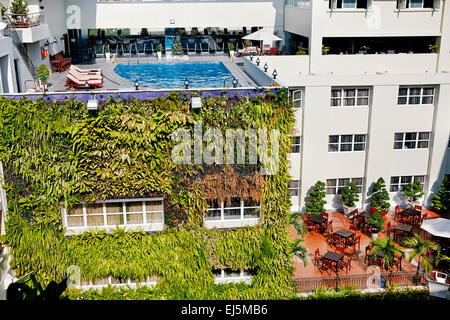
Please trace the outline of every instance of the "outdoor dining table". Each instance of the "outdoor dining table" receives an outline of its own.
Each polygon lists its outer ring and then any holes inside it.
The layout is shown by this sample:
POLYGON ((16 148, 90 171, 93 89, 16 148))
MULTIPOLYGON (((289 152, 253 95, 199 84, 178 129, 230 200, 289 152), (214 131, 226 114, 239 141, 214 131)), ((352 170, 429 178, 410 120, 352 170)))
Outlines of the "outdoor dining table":
POLYGON ((355 234, 355 232, 348 230, 344 229, 340 229, 335 232, 332 234, 338 236, 342 239, 344 239, 344 247, 347 248, 348 244, 348 240, 349 238, 353 238, 355 234))
POLYGON ((404 232, 408 234, 410 234, 412 230, 412 225, 402 224, 398 224, 393 228, 394 232, 394 241, 398 242, 397 241, 395 234, 395 231, 400 231, 404 232))
POLYGON ((415 224, 415 220, 416 216, 420 216, 422 211, 416 210, 413 208, 408 208, 400 212, 402 214, 406 214, 413 217, 413 224, 415 224))
POLYGON ((364 211, 362 212, 358 215, 357 215, 353 218, 356 219, 359 217, 366 219, 365 220, 365 224, 367 225, 368 218, 369 219, 370 219, 373 213, 372 213, 369 211, 364 211))
POLYGON ((335 263, 336 267, 336 274, 338 273, 339 263, 343 258, 344 256, 344 254, 338 253, 332 251, 328 251, 322 258, 322 260, 327 260, 332 262, 335 263))
POLYGON ((322 229, 326 228, 327 226, 328 219, 324 217, 319 215, 319 216, 314 215, 310 217, 309 216, 308 221, 312 222, 317 225, 318 224, 322 226, 322 229))

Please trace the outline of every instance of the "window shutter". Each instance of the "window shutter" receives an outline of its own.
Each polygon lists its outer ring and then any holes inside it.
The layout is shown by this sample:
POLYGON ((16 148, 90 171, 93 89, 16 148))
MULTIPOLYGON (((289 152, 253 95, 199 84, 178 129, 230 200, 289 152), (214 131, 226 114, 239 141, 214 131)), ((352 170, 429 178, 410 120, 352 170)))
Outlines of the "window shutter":
POLYGON ((434 0, 434 3, 433 8, 435 9, 439 9, 440 8, 440 4, 441 0, 434 0))

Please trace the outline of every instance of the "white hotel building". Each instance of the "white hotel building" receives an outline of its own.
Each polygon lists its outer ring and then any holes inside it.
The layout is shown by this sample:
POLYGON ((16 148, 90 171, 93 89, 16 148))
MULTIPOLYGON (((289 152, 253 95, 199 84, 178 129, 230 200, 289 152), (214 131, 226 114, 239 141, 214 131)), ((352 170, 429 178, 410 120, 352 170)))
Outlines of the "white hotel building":
MULTIPOLYGON (((361 206, 367 204, 367 190, 379 177, 383 177, 390 192, 392 205, 401 202, 398 190, 409 181, 417 179, 423 182, 425 193, 422 204, 429 205, 431 196, 437 189, 444 175, 450 173, 450 0, 211 0, 207 1, 183 0, 176 1, 140 0, 130 1, 58 0, 30 0, 30 13, 40 13, 38 25, 18 30, 18 34, 33 64, 49 63, 49 59, 41 57, 41 48, 47 48, 50 55, 61 51, 69 52, 73 43, 88 41, 91 34, 108 29, 130 29, 132 34, 146 28, 150 34, 181 28, 188 34, 194 30, 222 29, 238 35, 243 29, 249 31, 263 27, 274 32, 284 40, 276 44, 286 55, 260 56, 260 65, 256 65, 256 59, 244 58, 244 70, 260 86, 270 85, 273 69, 277 70, 277 81, 290 89, 296 103, 296 122, 290 172, 293 182, 291 186, 293 210, 303 210, 308 190, 318 179, 327 183, 328 209, 340 207, 336 194, 349 181, 355 182, 361 189, 361 206), (437 52, 431 52, 429 44, 439 45, 437 52), (327 54, 323 54, 322 47, 329 47, 327 54), (298 50, 303 50, 304 55, 294 55, 298 50), (264 72, 263 67, 267 62, 268 71, 264 72)), ((0 36, 1 92, 24 92, 31 77, 27 69, 26 62, 9 36, 0 36)))

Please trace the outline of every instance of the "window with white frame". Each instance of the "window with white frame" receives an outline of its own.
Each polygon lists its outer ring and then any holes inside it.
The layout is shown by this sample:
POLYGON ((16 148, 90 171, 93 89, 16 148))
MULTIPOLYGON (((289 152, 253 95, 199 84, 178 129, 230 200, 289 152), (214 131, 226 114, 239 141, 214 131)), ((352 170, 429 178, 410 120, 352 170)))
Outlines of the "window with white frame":
POLYGON ((291 153, 300 153, 301 151, 301 136, 293 136, 292 139, 292 145, 291 153))
POLYGON ((302 97, 303 95, 302 90, 293 90, 292 92, 291 90, 291 95, 294 107, 295 108, 301 108, 302 106, 302 97))
POLYGON ((400 87, 398 95, 398 105, 430 105, 434 103, 435 87, 400 87))
POLYGON ((370 92, 369 88, 331 88, 331 106, 335 107, 338 106, 369 106, 369 98, 370 92))
POLYGON ((326 191, 327 195, 332 195, 341 194, 343 188, 350 182, 354 183, 358 189, 359 193, 362 193, 364 179, 362 178, 338 178, 336 179, 327 179, 326 182, 326 191))
POLYGON ((299 195, 299 180, 293 180, 288 183, 288 186, 290 194, 291 197, 295 197, 299 195))
POLYGON ((208 201, 209 208, 205 216, 205 221, 214 221, 235 220, 256 219, 260 218, 260 203, 256 201, 250 200, 243 200, 238 197, 232 197, 230 201, 222 201, 219 205, 219 201, 217 199, 209 200, 208 201))
POLYGON ((332 9, 367 9, 371 1, 372 0, 329 0, 329 8, 332 9))
POLYGON ((252 278, 255 273, 254 271, 250 270, 235 270, 228 268, 224 269, 214 269, 212 270, 215 280, 216 283, 237 282, 246 282, 250 283, 252 278))
POLYGON ((430 8, 437 9, 440 7, 440 0, 397 0, 397 9, 402 9, 406 8, 411 9, 430 8))
POLYGON ((431 132, 405 132, 403 133, 395 133, 394 138, 394 149, 413 149, 428 148, 430 140, 431 132))
POLYGON ((87 229, 93 227, 102 228, 118 226, 138 226, 156 223, 164 224, 164 219, 163 200, 159 198, 157 199, 152 199, 147 199, 108 200, 103 202, 75 204, 73 207, 67 210, 63 207, 63 222, 68 229, 87 229))
POLYGON ((390 192, 395 192, 402 191, 404 187, 405 187, 410 183, 415 181, 419 181, 421 183, 422 187, 423 188, 424 188, 425 176, 423 175, 421 176, 392 176, 390 182, 390 192))
POLYGON ((151 287, 157 284, 159 277, 156 276, 150 277, 145 280, 139 280, 127 278, 118 278, 111 276, 107 276, 109 277, 100 278, 92 280, 80 279, 79 284, 76 286, 83 289, 94 288, 100 288, 108 286, 125 286, 136 287, 139 283, 139 286, 147 286, 151 287))
POLYGON ((362 151, 366 150, 366 134, 357 134, 355 135, 329 135, 329 143, 328 152, 339 152, 362 151))

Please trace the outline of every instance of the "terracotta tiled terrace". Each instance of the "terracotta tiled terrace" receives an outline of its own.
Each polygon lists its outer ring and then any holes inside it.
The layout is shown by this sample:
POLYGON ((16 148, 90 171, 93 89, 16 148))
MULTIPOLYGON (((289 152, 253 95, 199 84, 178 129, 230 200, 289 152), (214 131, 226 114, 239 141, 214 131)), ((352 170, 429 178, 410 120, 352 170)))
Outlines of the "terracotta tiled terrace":
MULTIPOLYGON (((298 259, 294 259, 294 279, 309 277, 316 277, 334 275, 326 272, 321 273, 318 267, 314 263, 314 252, 319 248, 321 257, 328 251, 336 252, 335 247, 328 244, 325 236, 314 231, 308 231, 305 236, 302 245, 308 249, 307 256, 308 262, 306 266, 298 259)), ((364 263, 365 255, 365 247, 371 242, 371 234, 362 232, 359 229, 355 235, 361 234, 361 240, 360 251, 356 246, 356 253, 352 247, 345 248, 345 256, 349 257, 352 256, 351 269, 348 273, 350 275, 359 274, 363 274, 367 272, 367 267, 364 263)), ((348 230, 351 224, 350 220, 344 217, 342 213, 334 211, 329 213, 328 222, 332 221, 333 232, 343 228, 348 230)), ((378 237, 382 238, 386 237, 386 227, 389 221, 392 229, 398 222, 394 220, 394 212, 390 211, 384 218, 384 230, 378 233, 378 237)), ((407 257, 404 257, 401 264, 402 271, 415 271, 417 268, 417 261, 408 262, 407 257)), ((441 216, 429 210, 423 209, 422 213, 427 213, 427 219, 433 219, 441 216)), ((412 232, 421 234, 424 232, 419 232, 419 226, 414 226, 412 232)), ((298 238, 295 231, 292 227, 291 234, 292 239, 298 238)), ((346 275, 345 270, 340 270, 339 275, 346 275)), ((404 248, 397 244, 400 248, 404 249, 408 256, 408 249, 404 248)))

